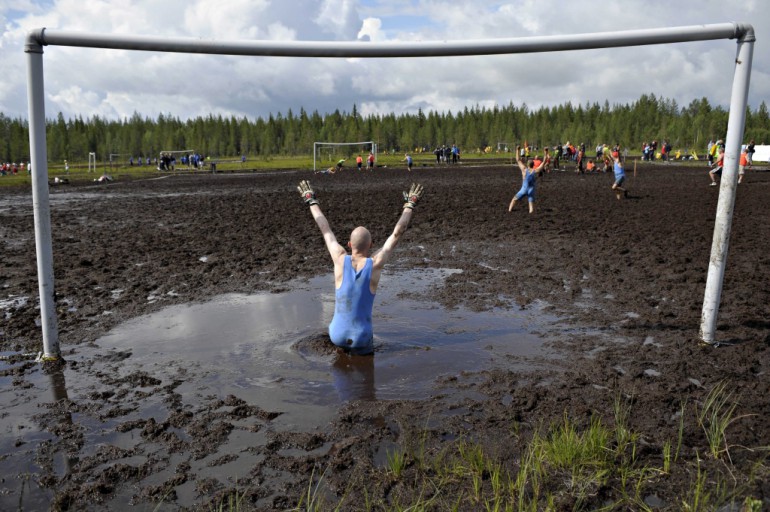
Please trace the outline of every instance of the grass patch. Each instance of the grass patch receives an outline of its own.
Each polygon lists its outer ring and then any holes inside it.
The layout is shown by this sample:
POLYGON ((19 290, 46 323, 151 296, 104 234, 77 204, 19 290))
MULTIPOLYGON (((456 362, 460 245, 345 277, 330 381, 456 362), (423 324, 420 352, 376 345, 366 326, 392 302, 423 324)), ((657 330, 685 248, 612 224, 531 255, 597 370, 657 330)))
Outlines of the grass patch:
POLYGON ((727 383, 721 382, 714 386, 708 394, 698 414, 698 421, 703 429, 707 439, 710 453, 714 458, 719 458, 723 453, 730 458, 726 434, 727 428, 737 419, 734 415, 737 403, 732 400, 733 396, 732 392, 727 389, 727 383))
MULTIPOLYGON (((762 458, 754 472, 737 479, 723 461, 679 458, 684 417, 671 439, 664 440, 654 455, 649 442, 640 445, 641 436, 630 427, 632 401, 618 398, 613 409, 614 419, 608 426, 595 416, 586 425, 580 426, 565 414, 561 421, 546 428, 537 428, 528 439, 515 435, 518 457, 497 457, 481 443, 463 439, 444 446, 439 452, 432 452, 423 443, 389 452, 386 470, 398 492, 368 501, 378 492, 366 489, 367 510, 455 510, 512 511, 573 510, 653 510, 644 500, 666 488, 682 488, 682 482, 691 482, 679 496, 670 497, 665 506, 683 510, 714 510, 726 505, 743 504, 748 511, 762 504, 748 494, 750 485, 767 477, 767 469, 762 458), (418 458, 413 449, 419 451, 420 464, 406 464, 418 458)), ((722 406, 718 418, 729 419, 731 408, 722 406)), ((500 446, 496 441, 493 450, 498 451, 500 446)), ((725 402, 712 400, 715 406, 725 402)))

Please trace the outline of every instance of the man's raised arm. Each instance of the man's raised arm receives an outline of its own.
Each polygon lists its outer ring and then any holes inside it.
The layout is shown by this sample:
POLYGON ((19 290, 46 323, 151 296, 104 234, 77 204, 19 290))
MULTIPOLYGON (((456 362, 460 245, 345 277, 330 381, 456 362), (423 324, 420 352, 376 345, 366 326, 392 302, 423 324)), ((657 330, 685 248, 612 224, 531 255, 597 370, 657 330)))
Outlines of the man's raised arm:
POLYGON ((522 158, 521 153, 521 148, 518 144, 516 147, 516 160, 519 167, 522 173, 526 173, 526 166, 522 158))
POLYGON ((310 211, 323 236, 327 248, 335 264, 338 259, 346 254, 345 249, 337 242, 336 238, 320 208, 319 203, 311 186, 309 180, 302 180, 297 188, 303 199, 310 209, 310 211))
POLYGON ((535 172, 540 173, 548 163, 550 159, 549 152, 548 148, 544 148, 544 157, 541 163, 534 170, 535 172))
POLYGON ((405 201, 402 213, 392 233, 388 238, 382 248, 372 256, 374 268, 382 268, 389 259, 393 252, 400 238, 406 231, 409 223, 413 214, 413 210, 419 200, 423 194, 423 187, 418 184, 412 184, 409 192, 404 192, 403 195, 405 201))

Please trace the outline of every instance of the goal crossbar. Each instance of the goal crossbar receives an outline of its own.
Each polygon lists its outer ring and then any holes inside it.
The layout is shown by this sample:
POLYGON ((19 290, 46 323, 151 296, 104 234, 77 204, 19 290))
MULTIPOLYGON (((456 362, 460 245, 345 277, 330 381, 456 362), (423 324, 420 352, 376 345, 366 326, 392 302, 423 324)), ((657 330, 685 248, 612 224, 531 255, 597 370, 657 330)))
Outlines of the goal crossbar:
POLYGON ((737 184, 738 157, 744 128, 755 37, 751 24, 720 23, 701 25, 596 33, 514 38, 424 42, 388 42, 252 41, 226 41, 92 33, 36 28, 27 33, 24 48, 27 64, 27 89, 29 120, 30 154, 33 166, 32 189, 38 280, 43 340, 43 359, 58 359, 60 355, 55 304, 52 241, 45 125, 45 100, 43 62, 43 49, 46 45, 145 51, 230 55, 349 58, 463 56, 580 50, 677 43, 723 39, 737 39, 738 47, 734 62, 734 72, 726 141, 726 149, 702 314, 701 339, 708 343, 715 343, 716 320, 721 294, 737 184))

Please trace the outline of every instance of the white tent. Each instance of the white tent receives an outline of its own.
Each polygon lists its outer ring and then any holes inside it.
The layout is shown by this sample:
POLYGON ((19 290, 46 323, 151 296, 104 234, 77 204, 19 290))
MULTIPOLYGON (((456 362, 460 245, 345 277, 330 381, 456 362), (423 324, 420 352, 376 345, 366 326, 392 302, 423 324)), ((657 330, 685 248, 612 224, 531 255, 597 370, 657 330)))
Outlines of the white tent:
POLYGON ((755 145, 755 152, 753 158, 753 162, 770 162, 770 145, 755 145))

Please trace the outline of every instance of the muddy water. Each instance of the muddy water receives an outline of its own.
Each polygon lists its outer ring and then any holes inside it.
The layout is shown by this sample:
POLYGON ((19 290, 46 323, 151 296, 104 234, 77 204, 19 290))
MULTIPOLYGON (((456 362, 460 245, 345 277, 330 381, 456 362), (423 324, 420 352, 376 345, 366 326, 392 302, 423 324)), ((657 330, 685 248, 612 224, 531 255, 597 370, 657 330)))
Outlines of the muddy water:
MULTIPOLYGON (((288 292, 221 296, 205 303, 174 306, 124 323, 89 346, 79 346, 64 353, 69 363, 61 373, 47 375, 29 362, 16 363, 30 366, 18 383, 11 375, 1 378, 0 401, 2 405, 0 450, 5 459, 0 472, 5 494, 0 505, 22 504, 34 508, 51 500, 50 490, 39 486, 35 477, 45 466, 62 479, 76 460, 92 457, 107 446, 132 451, 131 464, 142 465, 156 448, 135 431, 115 428, 127 422, 154 418, 161 423, 172 414, 167 393, 157 393, 157 382, 126 389, 126 384, 111 384, 109 380, 143 373, 167 386, 172 381, 183 408, 195 412, 215 398, 232 395, 266 411, 281 413, 264 429, 235 428, 215 453, 191 464, 198 478, 245 475, 261 456, 246 449, 266 445, 268 432, 321 429, 333 419, 340 404, 347 400, 426 398, 434 391, 437 378, 499 365, 510 369, 546 355, 539 339, 531 333, 552 320, 533 307, 477 313, 462 309, 446 310, 430 300, 431 293, 455 270, 386 271, 374 303, 375 355, 371 357, 349 357, 318 349, 334 310, 333 277, 328 275, 293 284, 288 292), (47 459, 45 445, 61 442, 57 434, 62 428, 77 430, 81 446, 72 460, 60 454, 47 459), (82 405, 84 413, 49 413, 53 403, 65 399, 82 405), (111 405, 97 405, 99 394, 117 392, 127 396, 111 405), (232 462, 212 466, 213 459, 232 457, 232 462), (127 408, 125 413, 111 414, 114 404, 127 408), (30 386, 37 390, 37 400, 28 400, 30 386)), ((173 475, 175 465, 188 456, 179 453, 170 460, 167 469, 145 478, 140 485, 158 485, 173 475)), ((178 503, 192 505, 195 493, 191 483, 177 488, 178 503)), ((123 490, 112 498, 118 502, 130 502, 131 490, 123 490)), ((184 429, 171 429, 183 441, 190 439, 184 429)), ((0 361, 3 370, 13 367, 11 363, 0 361)))
POLYGON ((206 303, 172 307, 128 322, 97 341, 100 351, 130 351, 132 356, 123 363, 161 372, 186 360, 199 376, 189 387, 220 396, 233 394, 267 410, 283 411, 282 420, 291 423, 292 428, 309 427, 327 420, 341 401, 356 399, 424 398, 429 396, 437 377, 487 367, 501 359, 510 367, 509 355, 524 357, 543 354, 539 339, 527 333, 547 319, 531 309, 519 315, 512 310, 484 313, 476 313, 461 309, 448 311, 425 299, 453 270, 423 269, 384 273, 375 301, 374 324, 376 353, 374 357, 343 357, 323 351, 304 341, 323 338, 334 311, 333 279, 331 275, 314 278, 284 293, 251 295, 225 295, 206 303))

